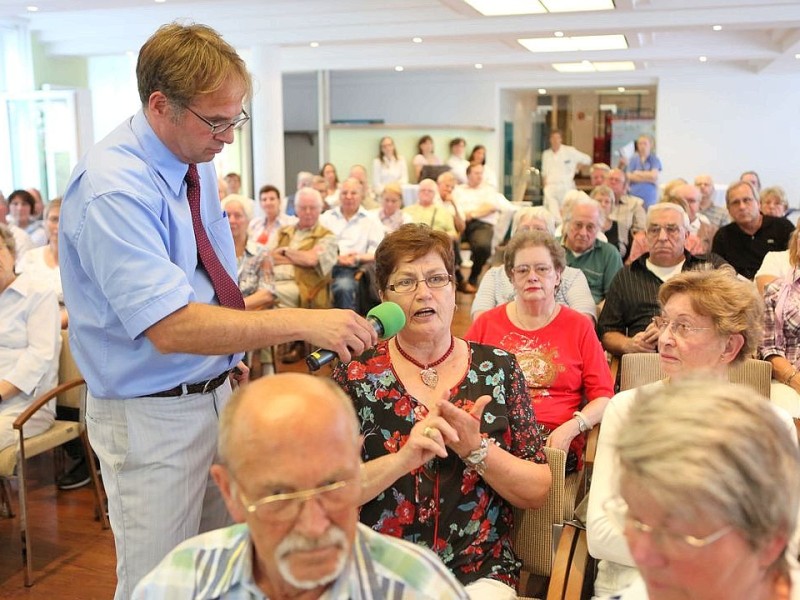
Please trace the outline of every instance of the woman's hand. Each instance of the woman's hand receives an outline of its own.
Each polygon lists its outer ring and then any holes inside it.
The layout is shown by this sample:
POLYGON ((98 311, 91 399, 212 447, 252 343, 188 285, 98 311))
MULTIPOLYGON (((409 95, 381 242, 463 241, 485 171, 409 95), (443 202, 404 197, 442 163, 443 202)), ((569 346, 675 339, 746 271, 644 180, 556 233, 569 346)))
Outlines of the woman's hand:
POLYGON ((440 415, 438 407, 434 406, 425 419, 416 423, 411 430, 408 439, 403 447, 397 453, 402 457, 409 472, 423 465, 435 457, 447 458, 447 446, 459 441, 458 432, 440 415))
POLYGON ((552 431, 547 440, 546 446, 560 449, 567 453, 573 439, 580 433, 580 427, 578 421, 573 418, 567 421, 552 431))
POLYGON ((457 439, 447 441, 447 445, 462 458, 467 456, 479 447, 481 442, 481 436, 480 429, 483 412, 491 400, 491 396, 483 395, 477 399, 469 412, 452 404, 446 399, 437 402, 436 406, 442 417, 457 433, 457 439))

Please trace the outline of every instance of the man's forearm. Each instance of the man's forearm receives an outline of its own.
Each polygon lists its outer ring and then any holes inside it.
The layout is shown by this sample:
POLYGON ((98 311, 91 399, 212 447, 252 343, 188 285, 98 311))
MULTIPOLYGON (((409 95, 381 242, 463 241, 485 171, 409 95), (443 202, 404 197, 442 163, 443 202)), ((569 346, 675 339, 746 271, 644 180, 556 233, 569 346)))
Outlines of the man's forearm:
POLYGON ((628 346, 632 338, 630 338, 620 332, 610 331, 603 334, 602 339, 602 345, 605 350, 614 355, 620 355, 625 354, 628 346))

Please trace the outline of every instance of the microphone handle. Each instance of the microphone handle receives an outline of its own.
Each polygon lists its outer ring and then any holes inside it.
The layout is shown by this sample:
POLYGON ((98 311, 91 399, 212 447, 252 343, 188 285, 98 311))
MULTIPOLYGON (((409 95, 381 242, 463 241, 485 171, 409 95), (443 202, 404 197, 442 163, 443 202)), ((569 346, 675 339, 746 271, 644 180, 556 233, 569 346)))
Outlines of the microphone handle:
MULTIPOLYGON (((323 366, 327 364, 337 357, 337 353, 330 350, 319 348, 306 357, 306 363, 310 371, 317 371, 323 366)), ((382 338, 384 331, 383 323, 373 316, 368 316, 367 320, 374 329, 380 338, 382 338)))

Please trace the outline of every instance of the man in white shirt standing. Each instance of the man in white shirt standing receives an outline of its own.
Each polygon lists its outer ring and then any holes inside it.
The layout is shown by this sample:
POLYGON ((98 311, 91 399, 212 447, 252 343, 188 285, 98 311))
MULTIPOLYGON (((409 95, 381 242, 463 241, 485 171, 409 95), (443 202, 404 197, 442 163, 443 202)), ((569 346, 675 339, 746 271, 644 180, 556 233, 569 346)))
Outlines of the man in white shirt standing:
POLYGON ((544 206, 553 214, 557 221, 561 221, 561 206, 566 193, 575 188, 574 179, 576 173, 582 165, 592 165, 592 158, 571 146, 562 144, 562 133, 556 129, 550 133, 549 139, 551 148, 543 152, 541 173, 543 178, 544 194, 544 206))

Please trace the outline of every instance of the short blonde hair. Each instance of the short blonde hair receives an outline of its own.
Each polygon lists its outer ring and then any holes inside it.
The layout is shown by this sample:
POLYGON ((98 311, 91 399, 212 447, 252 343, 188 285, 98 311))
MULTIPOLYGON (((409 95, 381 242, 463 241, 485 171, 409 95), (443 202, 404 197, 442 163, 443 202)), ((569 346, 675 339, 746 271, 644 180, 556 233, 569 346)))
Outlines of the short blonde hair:
POLYGON ((555 219, 551 212, 542 206, 536 206, 534 207, 524 207, 515 212, 512 220, 511 235, 515 235, 522 221, 525 220, 535 219, 543 222, 551 236, 555 234, 555 219))
POLYGON ((221 202, 221 207, 224 211, 228 205, 235 202, 240 204, 248 221, 252 219, 254 214, 254 201, 245 196, 237 194, 228 194, 221 202))
POLYGON ((770 196, 776 197, 781 205, 784 207, 784 210, 788 210, 789 206, 785 191, 782 187, 778 186, 772 186, 763 189, 760 195, 759 200, 762 204, 766 198, 770 196))
POLYGON ((739 334, 743 337, 744 343, 738 355, 734 358, 733 363, 740 362, 753 355, 762 336, 764 315, 763 302, 752 282, 738 279, 735 272, 731 267, 725 265, 715 269, 705 268, 682 272, 662 284, 659 290, 659 302, 662 309, 671 297, 677 294, 685 294, 689 297, 692 307, 697 313, 711 318, 718 334, 722 336, 739 334))
POLYGON ((516 254, 520 250, 530 247, 542 247, 548 250, 550 255, 555 269, 558 273, 562 273, 566 265, 566 257, 564 248, 556 240, 553 236, 545 232, 539 231, 524 231, 516 234, 511 238, 506 247, 504 255, 504 266, 505 272, 509 279, 512 279, 512 270, 516 254))
MULTIPOLYGON (((797 441, 769 402, 747 387, 725 382, 691 379, 640 390, 616 442, 622 481, 635 483, 646 489, 669 515, 692 522, 716 517, 742 534, 752 548, 757 551, 778 536, 791 537, 795 529, 800 501, 800 456, 797 441)), ((771 567, 785 574, 787 567, 785 555, 781 555, 771 567)))

